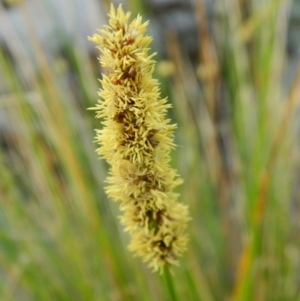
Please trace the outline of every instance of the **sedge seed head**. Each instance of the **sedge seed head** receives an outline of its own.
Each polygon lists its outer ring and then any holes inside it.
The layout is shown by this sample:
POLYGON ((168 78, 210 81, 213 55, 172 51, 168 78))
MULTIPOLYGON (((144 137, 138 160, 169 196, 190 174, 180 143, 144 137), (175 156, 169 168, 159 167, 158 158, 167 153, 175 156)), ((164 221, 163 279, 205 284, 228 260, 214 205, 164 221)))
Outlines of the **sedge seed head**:
POLYGON ((121 222, 131 237, 129 249, 148 263, 153 270, 161 270, 164 265, 177 264, 177 259, 186 248, 187 238, 185 231, 188 220, 189 220, 187 206, 177 202, 177 194, 173 192, 175 187, 181 183, 176 171, 169 166, 170 152, 174 146, 173 139, 173 132, 176 127, 166 117, 167 110, 171 107, 166 100, 160 97, 158 82, 152 76, 155 64, 153 58, 154 54, 149 54, 149 46, 152 39, 146 33, 148 22, 142 22, 142 18, 138 16, 129 24, 130 13, 125 13, 120 5, 116 11, 112 4, 109 15, 109 24, 89 39, 96 44, 101 53, 99 59, 101 66, 106 69, 106 73, 101 80, 101 88, 99 92, 99 102, 94 109, 96 113, 96 117, 102 120, 103 128, 96 131, 96 142, 100 145, 96 152, 110 164, 110 171, 107 180, 108 185, 106 191, 109 197, 120 204, 120 208, 122 213, 121 222))

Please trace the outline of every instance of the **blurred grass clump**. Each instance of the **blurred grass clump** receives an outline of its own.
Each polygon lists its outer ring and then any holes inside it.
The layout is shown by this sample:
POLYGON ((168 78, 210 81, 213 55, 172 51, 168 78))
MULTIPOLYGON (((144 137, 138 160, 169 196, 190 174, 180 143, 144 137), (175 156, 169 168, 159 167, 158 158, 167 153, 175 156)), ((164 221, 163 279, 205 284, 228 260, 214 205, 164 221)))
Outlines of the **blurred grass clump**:
MULTIPOLYGON (((182 50, 177 36, 171 32, 168 36, 169 61, 158 65, 157 75, 162 75, 163 89, 173 104, 172 118, 177 123, 176 142, 179 146, 172 159, 185 183, 180 187, 181 199, 189 205, 193 220, 189 226, 190 240, 187 253, 172 274, 178 300, 279 300, 300 300, 300 242, 299 157, 299 104, 300 68, 289 68, 286 50, 286 41, 291 4, 289 0, 244 1, 224 0, 218 2, 213 28, 208 27, 205 4, 200 0, 195 1, 195 18, 199 36, 199 56, 196 62, 189 59, 182 50)), ((116 217, 119 213, 115 205, 107 200, 102 187, 108 167, 96 157, 93 129, 100 126, 91 112, 85 110, 97 103, 98 76, 97 63, 81 44, 75 44, 60 35, 64 51, 56 57, 54 63, 47 57, 23 9, 32 51, 24 60, 30 73, 25 79, 4 47, 0 50, 1 89, 0 98, 1 137, 0 160, 0 300, 170 300, 159 276, 150 272, 139 259, 132 258, 126 248, 128 238, 119 227, 116 217)), ((58 15, 49 9, 49 17, 54 23, 58 15)))

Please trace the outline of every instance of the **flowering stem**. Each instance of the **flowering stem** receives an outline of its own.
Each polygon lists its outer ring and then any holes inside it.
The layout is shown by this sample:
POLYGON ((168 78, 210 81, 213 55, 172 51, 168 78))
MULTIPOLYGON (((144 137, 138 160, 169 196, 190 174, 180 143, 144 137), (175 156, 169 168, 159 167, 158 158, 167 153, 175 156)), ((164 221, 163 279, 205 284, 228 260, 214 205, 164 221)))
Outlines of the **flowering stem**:
POLYGON ((168 266, 166 265, 164 266, 163 275, 165 283, 166 286, 169 294, 170 300, 171 301, 178 301, 177 294, 176 294, 174 285, 172 276, 168 266))

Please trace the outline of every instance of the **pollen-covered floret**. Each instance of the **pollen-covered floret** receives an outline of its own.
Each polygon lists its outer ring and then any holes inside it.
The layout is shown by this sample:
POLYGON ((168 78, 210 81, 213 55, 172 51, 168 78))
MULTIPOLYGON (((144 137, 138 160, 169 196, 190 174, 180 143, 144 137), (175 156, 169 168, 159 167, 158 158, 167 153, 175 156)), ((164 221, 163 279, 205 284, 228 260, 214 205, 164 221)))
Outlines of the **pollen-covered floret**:
POLYGON ((101 81, 102 88, 99 93, 100 100, 94 109, 97 113, 96 117, 102 119, 103 129, 97 130, 96 141, 99 145, 98 152, 111 166, 108 180, 107 194, 114 200, 120 203, 120 207, 122 212, 121 221, 131 237, 129 249, 146 260, 154 271, 160 269, 166 264, 176 264, 178 256, 184 251, 187 240, 184 230, 189 219, 187 207, 180 203, 176 202, 177 196, 173 191, 181 182, 173 168, 169 167, 170 153, 173 145, 173 132, 175 128, 166 117, 167 110, 171 107, 166 100, 160 98, 158 82, 152 78, 155 62, 152 58, 155 54, 149 55, 149 45, 152 39, 146 33, 148 22, 143 23, 140 15, 129 24, 130 13, 124 13, 120 5, 116 11, 112 4, 109 16, 109 24, 89 39, 96 43, 101 53, 99 60, 102 67, 107 69, 107 73, 103 77, 101 81))

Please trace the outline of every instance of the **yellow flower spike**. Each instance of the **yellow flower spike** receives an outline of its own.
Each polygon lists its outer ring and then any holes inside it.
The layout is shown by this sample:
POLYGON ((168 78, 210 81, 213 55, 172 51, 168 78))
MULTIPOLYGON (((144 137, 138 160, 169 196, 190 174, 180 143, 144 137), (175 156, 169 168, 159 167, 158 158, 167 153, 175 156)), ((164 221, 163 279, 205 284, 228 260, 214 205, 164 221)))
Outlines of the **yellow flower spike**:
POLYGON ((109 15, 109 24, 89 39, 97 44, 97 48, 102 52, 99 58, 101 66, 108 68, 107 74, 103 76, 101 81, 102 88, 98 94, 100 99, 95 108, 97 118, 103 119, 103 129, 96 131, 96 141, 100 146, 97 151, 101 157, 106 159, 110 166, 110 173, 107 180, 108 186, 106 190, 109 197, 120 204, 122 214, 121 222, 131 237, 129 249, 137 255, 142 257, 154 271, 161 270, 164 266, 177 264, 177 259, 186 248, 187 238, 185 231, 187 223, 189 219, 187 206, 176 201, 178 195, 172 191, 181 183, 175 170, 169 166, 170 152, 174 146, 173 139, 173 131, 177 125, 170 125, 170 120, 165 118, 170 106, 165 99, 161 99, 157 80, 152 78, 155 62, 152 58, 155 54, 149 55, 149 45, 152 39, 146 33, 148 22, 142 23, 142 18, 139 16, 129 24, 130 13, 125 13, 120 5, 116 11, 112 4, 109 15))

